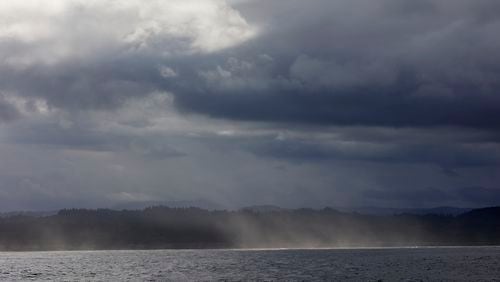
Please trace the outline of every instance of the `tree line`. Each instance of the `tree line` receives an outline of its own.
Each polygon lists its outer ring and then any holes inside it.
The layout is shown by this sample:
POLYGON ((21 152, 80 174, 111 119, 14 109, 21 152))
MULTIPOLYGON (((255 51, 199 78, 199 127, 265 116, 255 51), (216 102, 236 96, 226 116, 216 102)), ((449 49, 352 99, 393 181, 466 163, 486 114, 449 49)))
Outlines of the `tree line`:
POLYGON ((500 245, 500 207, 473 210, 457 216, 445 215, 414 215, 406 214, 387 216, 379 216, 340 212, 330 208, 318 210, 305 209, 258 212, 246 210, 236 211, 210 211, 197 208, 171 208, 159 206, 134 211, 126 210, 119 211, 106 209, 65 209, 52 216, 38 217, 20 215, 0 219, 0 250, 7 251, 39 250, 148 249, 213 248, 308 248, 351 247, 473 245, 500 245))

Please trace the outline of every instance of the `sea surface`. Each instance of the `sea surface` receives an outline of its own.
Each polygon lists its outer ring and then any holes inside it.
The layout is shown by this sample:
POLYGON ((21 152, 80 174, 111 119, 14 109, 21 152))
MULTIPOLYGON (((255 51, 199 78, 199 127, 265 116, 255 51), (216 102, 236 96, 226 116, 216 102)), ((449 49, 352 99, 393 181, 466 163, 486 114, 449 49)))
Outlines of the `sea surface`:
POLYGON ((164 250, 142 251, 86 251, 64 252, 10 252, 0 253, 0 281, 27 281, 31 280, 70 281, 381 281, 500 281, 500 247, 488 247, 464 248, 420 248, 364 249, 296 250, 164 250))

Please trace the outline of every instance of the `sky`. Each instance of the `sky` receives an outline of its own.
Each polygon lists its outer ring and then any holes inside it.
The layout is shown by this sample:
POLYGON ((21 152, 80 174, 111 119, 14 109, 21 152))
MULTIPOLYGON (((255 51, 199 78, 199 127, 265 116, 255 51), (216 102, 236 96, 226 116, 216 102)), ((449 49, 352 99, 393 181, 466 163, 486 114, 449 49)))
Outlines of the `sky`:
POLYGON ((442 206, 480 207, 500 204, 500 1, 494 0, 186 0, 29 0, 0 2, 0 210, 49 210, 71 207, 110 207, 135 202, 168 201, 203 201, 230 208, 265 204, 292 208, 365 206, 423 208, 442 206))

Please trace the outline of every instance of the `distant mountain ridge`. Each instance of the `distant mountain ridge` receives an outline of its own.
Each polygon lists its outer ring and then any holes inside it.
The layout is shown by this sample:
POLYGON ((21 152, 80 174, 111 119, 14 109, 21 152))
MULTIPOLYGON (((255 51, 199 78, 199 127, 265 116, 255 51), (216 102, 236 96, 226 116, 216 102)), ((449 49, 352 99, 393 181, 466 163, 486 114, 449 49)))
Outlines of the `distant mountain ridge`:
MULTIPOLYGON (((146 201, 128 202, 115 205, 110 208, 112 210, 142 210, 151 207, 186 208, 198 208, 210 211, 221 210, 235 210, 260 213, 272 212, 289 211, 290 209, 274 205, 258 205, 248 206, 237 209, 231 209, 213 202, 205 200, 196 200, 192 201, 146 201)), ((328 208, 346 213, 356 213, 364 215, 373 215, 382 216, 408 214, 411 215, 446 215, 457 216, 473 210, 472 208, 465 208, 442 206, 444 207, 426 208, 394 208, 372 207, 352 207, 328 208)), ((42 217, 55 215, 59 211, 18 211, 4 212, 0 213, 0 218, 19 216, 42 217)))
POLYGON ((339 211, 346 212, 353 212, 361 214, 372 215, 397 215, 402 214, 425 215, 433 214, 436 215, 450 215, 455 216, 466 213, 474 209, 471 208, 466 208, 454 207, 442 206, 444 207, 426 208, 393 208, 371 207, 354 207, 338 208, 339 211))
MULTIPOLYGON (((471 208, 466 208, 452 207, 442 206, 444 207, 426 208, 393 208, 371 207, 354 207, 334 208, 330 208, 339 212, 352 213, 356 213, 366 215, 378 215, 382 216, 387 215, 399 215, 403 214, 416 215, 448 215, 455 216, 466 213, 472 210, 471 208)), ((283 208, 278 206, 272 205, 257 205, 241 208, 240 210, 244 211, 259 212, 273 212, 286 211, 291 209, 283 208)))
POLYGON ((276 212, 288 210, 278 206, 270 205, 256 205, 254 206, 250 206, 241 208, 240 210, 243 211, 255 212, 259 213, 272 212, 276 212))
POLYGON ((0 213, 0 218, 6 218, 18 216, 38 217, 43 217, 56 215, 59 212, 57 211, 13 211, 11 212, 4 212, 0 213))
POLYGON ((216 203, 206 200, 194 200, 190 201, 186 200, 187 201, 143 201, 127 202, 115 205, 110 209, 117 210, 142 210, 149 207, 160 206, 174 208, 189 208, 193 207, 207 210, 211 211, 212 210, 222 210, 226 208, 216 203))

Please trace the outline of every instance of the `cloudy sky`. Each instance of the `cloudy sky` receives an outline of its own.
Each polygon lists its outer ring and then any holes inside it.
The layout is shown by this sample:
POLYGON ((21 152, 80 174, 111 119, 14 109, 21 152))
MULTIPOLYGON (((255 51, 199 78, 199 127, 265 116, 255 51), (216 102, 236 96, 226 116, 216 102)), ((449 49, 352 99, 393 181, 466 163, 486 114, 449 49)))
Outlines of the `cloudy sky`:
POLYGON ((208 201, 228 208, 267 203, 287 207, 363 206, 398 207, 431 207, 445 205, 469 207, 500 205, 500 1, 494 0, 197 0, 28 0, 0 2, 0 210, 44 210, 68 207, 110 207, 130 202, 153 201, 208 201))

